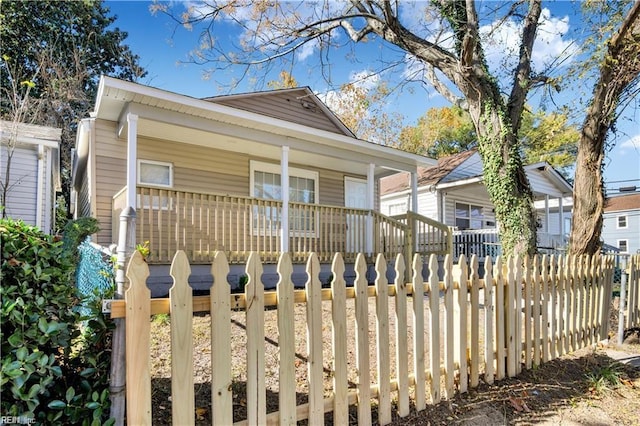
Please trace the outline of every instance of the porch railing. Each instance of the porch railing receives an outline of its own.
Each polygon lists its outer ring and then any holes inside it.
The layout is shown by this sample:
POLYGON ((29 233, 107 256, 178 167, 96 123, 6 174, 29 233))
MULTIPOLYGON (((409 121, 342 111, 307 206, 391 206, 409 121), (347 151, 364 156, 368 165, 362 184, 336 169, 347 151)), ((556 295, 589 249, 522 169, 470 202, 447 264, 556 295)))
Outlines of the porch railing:
MULTIPOLYGON (((184 250, 192 263, 210 263, 216 250, 224 251, 231 262, 245 262, 249 252, 258 252, 265 262, 276 262, 280 254, 282 206, 281 201, 238 196, 180 191, 137 186, 137 202, 136 239, 138 243, 149 242, 150 252, 147 261, 151 263, 169 263, 176 250, 184 250)), ((339 251, 345 254, 345 261, 354 261, 356 254, 362 252, 383 253, 390 258, 404 251, 409 233, 407 225, 370 210, 300 203, 289 203, 289 250, 294 262, 304 261, 310 252, 316 252, 321 262, 329 262, 332 254, 339 251)), ((113 235, 117 235, 118 217, 124 205, 124 191, 120 191, 113 199, 113 235)))
POLYGON ((408 226, 412 237, 412 245, 408 247, 410 252, 404 254, 411 257, 413 253, 444 255, 451 253, 452 245, 452 231, 448 226, 434 220, 410 211, 403 215, 391 216, 395 219, 408 226))

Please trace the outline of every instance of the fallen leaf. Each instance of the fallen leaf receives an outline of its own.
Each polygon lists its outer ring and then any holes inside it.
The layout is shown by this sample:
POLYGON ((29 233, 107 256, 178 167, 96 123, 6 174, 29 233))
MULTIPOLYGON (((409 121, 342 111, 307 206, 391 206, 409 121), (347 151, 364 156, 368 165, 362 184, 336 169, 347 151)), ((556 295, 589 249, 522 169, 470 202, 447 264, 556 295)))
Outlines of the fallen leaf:
POLYGON ((207 409, 203 407, 198 407, 195 409, 196 419, 199 420, 205 420, 205 416, 207 413, 207 409))
POLYGON ((524 411, 525 412, 529 412, 531 411, 524 400, 520 398, 509 397, 509 401, 511 405, 516 411, 520 412, 524 411))

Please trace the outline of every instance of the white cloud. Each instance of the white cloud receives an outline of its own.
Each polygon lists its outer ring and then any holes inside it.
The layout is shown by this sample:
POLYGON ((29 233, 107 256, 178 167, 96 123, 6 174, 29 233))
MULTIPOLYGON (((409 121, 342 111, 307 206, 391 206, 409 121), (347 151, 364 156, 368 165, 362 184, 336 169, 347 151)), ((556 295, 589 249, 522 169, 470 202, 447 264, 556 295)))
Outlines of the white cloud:
POLYGON ((635 150, 636 151, 640 151, 640 134, 637 135, 625 141, 619 145, 619 149, 621 153, 622 153, 635 150))

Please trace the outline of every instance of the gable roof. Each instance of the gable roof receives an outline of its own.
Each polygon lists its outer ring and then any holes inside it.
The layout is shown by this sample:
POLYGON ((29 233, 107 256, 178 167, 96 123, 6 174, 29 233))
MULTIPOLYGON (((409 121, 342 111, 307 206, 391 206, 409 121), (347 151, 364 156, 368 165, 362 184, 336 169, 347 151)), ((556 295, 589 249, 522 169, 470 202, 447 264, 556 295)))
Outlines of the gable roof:
POLYGON ((625 195, 621 195, 613 197, 607 198, 605 201, 604 212, 611 212, 640 209, 640 193, 635 193, 633 194, 625 195))
POLYGON ((294 122, 318 129, 325 130, 352 137, 356 137, 354 133, 348 128, 341 121, 313 92, 309 87, 292 88, 208 97, 202 99, 205 100, 243 110, 294 122))
MULTIPOLYGON (((438 159, 437 165, 426 168, 419 167, 417 179, 418 187, 437 184, 454 170, 477 152, 476 148, 463 152, 438 159)), ((380 191, 381 195, 402 191, 409 189, 410 185, 409 179, 410 175, 406 173, 401 173, 382 179, 380 186, 380 191)))

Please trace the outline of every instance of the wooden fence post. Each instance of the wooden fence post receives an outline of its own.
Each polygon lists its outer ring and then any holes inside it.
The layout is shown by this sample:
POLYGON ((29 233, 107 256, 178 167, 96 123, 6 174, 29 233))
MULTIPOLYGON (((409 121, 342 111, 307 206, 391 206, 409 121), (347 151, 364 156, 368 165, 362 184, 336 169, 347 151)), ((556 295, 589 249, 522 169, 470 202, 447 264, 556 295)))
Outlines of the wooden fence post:
POLYGON ((293 270, 290 253, 286 252, 281 254, 277 267, 279 280, 276 286, 277 298, 277 311, 279 356, 279 401, 280 425, 296 425, 296 392, 295 359, 294 304, 294 288, 291 276, 293 270))
POLYGON ((323 349, 322 334, 322 308, 321 283, 319 279, 320 265, 317 255, 312 252, 307 262, 306 270, 308 279, 305 285, 307 317, 307 348, 308 358, 307 362, 308 370, 309 394, 309 424, 322 424, 324 420, 323 385, 323 366, 322 353, 323 349))
POLYGON ((246 308, 247 352, 247 420, 249 424, 261 425, 266 423, 266 399, 265 376, 264 317, 264 289, 261 279, 263 268, 257 253, 251 252, 246 267, 246 273, 249 278, 245 288, 246 308))
POLYGON ((484 275, 484 291, 485 325, 485 337, 484 341, 485 361, 485 379, 486 383, 491 384, 494 382, 494 340, 495 336, 494 332, 494 321, 495 313, 493 299, 494 301, 494 286, 492 272, 492 265, 491 258, 487 256, 484 263, 485 272, 484 275))
POLYGON ((368 283, 366 275, 367 267, 364 253, 359 253, 356 258, 355 269, 356 273, 355 286, 356 344, 356 352, 358 375, 358 382, 357 386, 358 396, 358 423, 363 426, 371 425, 370 388, 370 375, 368 319, 368 283))
MULTIPOLYGON (((440 402, 440 391, 441 387, 440 380, 441 375, 440 366, 440 318, 439 314, 440 300, 440 288, 438 274, 438 260, 436 254, 431 254, 429 260, 429 312, 430 322, 429 341, 429 367, 431 373, 430 384, 431 403, 436 404, 440 402)), ((424 336, 424 332, 422 328, 418 330, 414 330, 414 333, 419 332, 424 336)))
POLYGON ((398 383, 398 413, 400 417, 406 417, 410 411, 408 386, 408 344, 407 303, 407 282, 405 279, 405 269, 406 263, 402 254, 397 254, 395 264, 395 294, 396 346, 396 371, 398 383))
MULTIPOLYGON (((445 344, 444 362, 445 366, 445 395, 446 399, 451 399, 454 395, 454 378, 455 374, 454 367, 454 347, 453 342, 456 337, 454 334, 453 287, 452 264, 452 255, 446 255, 444 263, 444 298, 445 320, 444 340, 445 344)), ((432 334, 440 331, 432 330, 432 334)))

